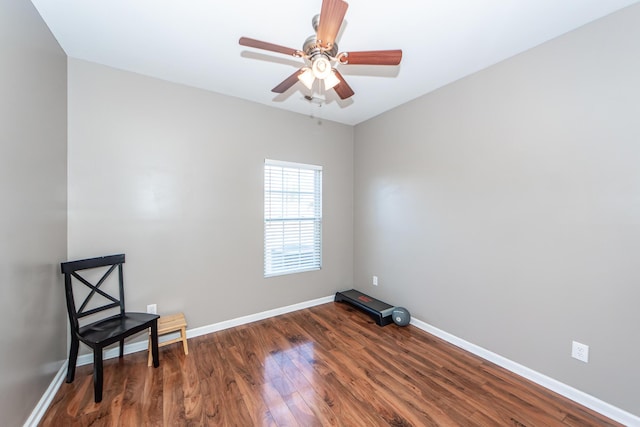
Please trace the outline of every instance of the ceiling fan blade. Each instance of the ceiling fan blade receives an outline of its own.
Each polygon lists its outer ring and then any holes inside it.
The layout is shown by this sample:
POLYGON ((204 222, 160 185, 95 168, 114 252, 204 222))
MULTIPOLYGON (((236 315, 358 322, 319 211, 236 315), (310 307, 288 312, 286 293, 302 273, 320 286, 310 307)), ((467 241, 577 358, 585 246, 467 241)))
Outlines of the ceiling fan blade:
POLYGON ((335 76, 341 81, 333 88, 338 95, 342 100, 346 99, 354 95, 354 92, 350 86, 346 82, 344 78, 339 71, 334 69, 335 76))
POLYGON ((333 45, 349 5, 344 0, 323 0, 317 32, 317 39, 321 47, 330 49, 333 45))
POLYGON ((284 54, 298 57, 302 56, 300 51, 290 48, 254 39, 245 37, 241 37, 239 40, 239 44, 245 46, 261 49, 284 54))
POLYGON ((340 56, 340 63, 344 64, 361 65, 397 65, 401 62, 402 56, 402 50, 398 49, 396 50, 363 51, 357 52, 346 52, 344 56, 340 56))
POLYGON ((299 81, 298 76, 303 73, 304 69, 299 69, 291 75, 278 85, 272 89, 272 92, 279 93, 284 93, 297 82, 299 81))

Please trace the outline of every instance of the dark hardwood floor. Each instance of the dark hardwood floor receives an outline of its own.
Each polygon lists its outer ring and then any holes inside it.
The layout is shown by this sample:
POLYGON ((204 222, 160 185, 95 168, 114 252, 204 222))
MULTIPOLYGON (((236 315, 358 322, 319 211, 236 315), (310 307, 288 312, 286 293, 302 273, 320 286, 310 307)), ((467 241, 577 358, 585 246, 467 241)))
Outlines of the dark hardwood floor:
POLYGON ((74 384, 63 383, 42 421, 41 426, 419 426, 611 426, 618 424, 495 365, 468 353, 412 326, 402 328, 393 324, 381 328, 364 314, 340 303, 330 303, 189 340, 190 355, 184 356, 180 343, 160 348, 161 363, 158 369, 147 367, 147 353, 142 352, 106 361, 104 367, 104 395, 102 403, 94 404, 91 365, 78 368, 74 384))

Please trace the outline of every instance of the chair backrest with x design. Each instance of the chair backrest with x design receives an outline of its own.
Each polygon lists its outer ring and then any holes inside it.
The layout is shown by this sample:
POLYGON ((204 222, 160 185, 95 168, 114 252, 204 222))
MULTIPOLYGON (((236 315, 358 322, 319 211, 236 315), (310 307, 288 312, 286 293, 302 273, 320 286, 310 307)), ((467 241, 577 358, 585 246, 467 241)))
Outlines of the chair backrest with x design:
POLYGON ((123 278, 123 267, 122 265, 125 261, 125 254, 121 254, 64 263, 62 265, 62 272, 65 276, 65 288, 68 312, 72 330, 77 332, 79 328, 79 319, 104 311, 119 308, 120 314, 124 314, 125 308, 123 278), (75 302, 73 282, 80 283, 88 287, 90 291, 78 308, 75 302), (97 268, 101 267, 109 267, 98 280, 93 283, 81 275, 78 271, 97 268), (110 276, 117 269, 118 279, 118 291, 110 293, 101 288, 110 276), (106 303, 97 307, 91 307, 90 302, 95 295, 99 295, 106 299, 106 303))

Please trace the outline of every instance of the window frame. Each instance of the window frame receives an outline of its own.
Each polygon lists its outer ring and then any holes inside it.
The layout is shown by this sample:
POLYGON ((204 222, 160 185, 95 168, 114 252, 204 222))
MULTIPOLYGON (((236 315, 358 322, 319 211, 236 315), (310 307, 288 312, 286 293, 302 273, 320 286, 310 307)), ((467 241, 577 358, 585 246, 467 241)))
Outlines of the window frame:
POLYGON ((265 278, 312 271, 322 270, 322 190, 323 166, 294 162, 265 159, 263 173, 264 182, 263 219, 263 274, 265 278))

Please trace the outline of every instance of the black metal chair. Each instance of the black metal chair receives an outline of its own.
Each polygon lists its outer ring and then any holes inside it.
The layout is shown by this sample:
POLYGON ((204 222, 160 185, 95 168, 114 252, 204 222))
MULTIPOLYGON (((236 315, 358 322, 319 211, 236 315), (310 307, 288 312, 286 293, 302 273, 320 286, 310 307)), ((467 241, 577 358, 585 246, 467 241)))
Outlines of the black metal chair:
POLYGON ((103 348, 119 341, 119 357, 123 358, 124 338, 136 334, 151 328, 153 367, 159 367, 158 346, 158 315, 125 311, 123 276, 123 264, 125 260, 125 254, 120 254, 61 263, 61 270, 65 277, 65 289, 68 312, 71 330, 71 341, 66 382, 71 383, 74 379, 79 343, 82 342, 93 349, 94 369, 93 373, 94 389, 95 403, 102 401, 103 371, 103 348), (77 309, 74 298, 74 283, 81 283, 90 289, 82 304, 77 309), (109 293, 101 288, 105 283, 110 275, 117 267, 118 273, 118 291, 109 293), (77 272, 97 268, 107 271, 93 284, 85 277, 91 275, 97 277, 95 273, 83 272, 84 277, 77 272), (118 314, 95 320, 100 312, 119 309, 118 314), (97 295, 103 297, 102 305, 95 307, 96 301, 90 305, 90 300, 97 295), (88 324, 81 326, 78 320, 88 316, 93 316, 88 324))

